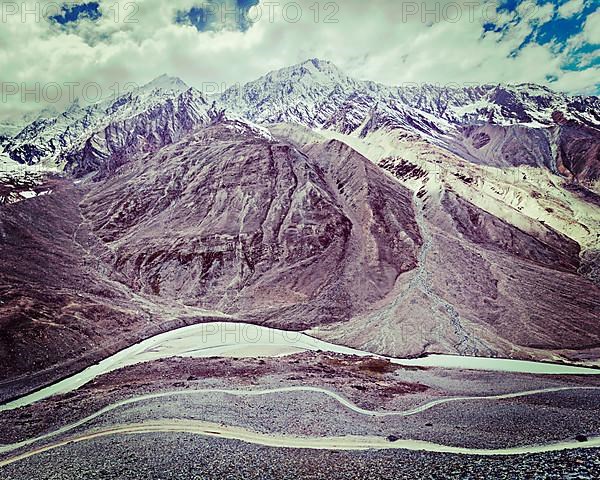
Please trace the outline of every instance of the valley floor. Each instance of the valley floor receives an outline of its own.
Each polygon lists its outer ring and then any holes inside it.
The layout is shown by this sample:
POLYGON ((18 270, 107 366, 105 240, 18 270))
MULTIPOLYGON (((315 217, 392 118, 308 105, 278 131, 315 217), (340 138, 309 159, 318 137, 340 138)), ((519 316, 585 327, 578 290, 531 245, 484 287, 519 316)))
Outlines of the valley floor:
POLYGON ((600 472, 600 451, 593 447, 600 432, 600 384, 595 376, 553 376, 398 366, 382 360, 321 352, 307 352, 279 358, 238 359, 234 358, 173 358, 133 365, 99 377, 74 392, 54 396, 15 411, 0 412, 0 475, 6 479, 98 479, 293 478, 372 478, 596 478, 600 472), (513 455, 485 455, 481 448, 499 453, 508 448, 548 448, 566 441, 570 448, 553 452, 513 455), (461 454, 404 449, 404 440, 411 440, 409 448, 455 448, 461 454), (293 444, 309 446, 323 442, 324 448, 273 448, 293 444), (360 447, 360 451, 343 451, 362 442, 372 442, 377 448, 360 447), (482 398, 517 392, 523 395, 512 398, 482 398))

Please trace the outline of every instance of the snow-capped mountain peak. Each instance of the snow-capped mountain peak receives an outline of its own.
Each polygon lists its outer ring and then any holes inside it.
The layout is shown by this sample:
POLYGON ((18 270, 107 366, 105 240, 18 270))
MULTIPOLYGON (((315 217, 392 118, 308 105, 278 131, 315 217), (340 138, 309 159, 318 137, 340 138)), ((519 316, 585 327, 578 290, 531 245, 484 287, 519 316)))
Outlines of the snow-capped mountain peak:
POLYGON ((107 158, 117 154, 131 153, 137 148, 154 149, 171 142, 182 134, 209 120, 208 110, 209 106, 200 92, 188 86, 178 78, 162 75, 145 85, 128 91, 116 98, 109 98, 94 104, 82 107, 76 99, 63 113, 52 118, 40 118, 26 127, 6 144, 5 151, 13 160, 28 164, 41 164, 51 167, 62 164, 68 169, 81 169, 83 165, 93 164, 95 168, 101 164, 99 157, 107 158))
MULTIPOLYGON (((572 121, 581 123, 586 129, 585 138, 594 137, 600 126, 600 100, 596 97, 569 97, 533 84, 460 86, 446 87, 428 84, 393 87, 352 78, 331 62, 314 58, 298 64, 274 71, 242 86, 230 88, 210 106, 200 92, 190 87, 179 78, 163 75, 118 97, 84 107, 75 102, 63 114, 34 122, 13 138, 6 141, 5 150, 13 159, 23 163, 49 161, 54 165, 65 162, 82 166, 81 152, 93 159, 91 165, 98 165, 98 157, 112 157, 117 146, 120 152, 134 153, 135 148, 154 149, 174 140, 184 133, 215 118, 224 110, 229 118, 241 118, 258 125, 291 122, 313 129, 326 130, 363 138, 374 132, 404 131, 472 160, 493 163, 507 163, 502 147, 520 162, 532 155, 523 150, 523 145, 545 145, 553 141, 556 113, 561 112, 562 125, 572 121)), ((543 147, 543 164, 552 164, 550 148, 543 147)))
POLYGON ((141 87, 141 90, 147 91, 158 90, 168 91, 175 92, 184 92, 190 88, 184 81, 177 77, 170 76, 166 74, 162 74, 162 75, 154 79, 141 87))
POLYGON ((357 83, 331 62, 317 59, 311 59, 299 64, 273 71, 241 87, 235 86, 229 89, 221 96, 220 101, 224 108, 257 123, 271 123, 287 121, 293 121, 310 127, 319 126, 326 122, 331 112, 327 101, 328 97, 346 97, 348 92, 352 91, 357 87, 357 83))
POLYGON ((313 58, 298 64, 275 71, 271 72, 264 77, 270 81, 281 81, 300 80, 306 82, 314 82, 322 84, 332 84, 330 83, 340 84, 353 83, 349 76, 330 61, 313 58))

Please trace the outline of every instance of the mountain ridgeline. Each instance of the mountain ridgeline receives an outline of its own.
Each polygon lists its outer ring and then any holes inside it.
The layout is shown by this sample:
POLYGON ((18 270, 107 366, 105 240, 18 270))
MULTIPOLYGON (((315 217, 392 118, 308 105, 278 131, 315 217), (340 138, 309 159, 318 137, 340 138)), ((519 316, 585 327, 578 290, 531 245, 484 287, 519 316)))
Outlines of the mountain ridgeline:
POLYGON ((54 162, 77 174, 112 168, 134 153, 156 150, 179 139, 182 135, 208 123, 221 111, 261 124, 291 122, 308 127, 364 136, 373 131, 400 129, 411 132, 471 161, 493 166, 540 165, 577 180, 596 180, 600 174, 596 165, 599 153, 600 101, 597 97, 568 97, 537 85, 525 84, 510 86, 492 85, 458 88, 446 88, 428 84, 393 87, 351 78, 330 62, 315 59, 270 73, 241 87, 234 86, 218 97, 207 100, 202 93, 178 79, 163 76, 118 98, 83 107, 76 103, 63 113, 52 118, 39 118, 5 142, 5 152, 15 161, 28 164, 54 162))

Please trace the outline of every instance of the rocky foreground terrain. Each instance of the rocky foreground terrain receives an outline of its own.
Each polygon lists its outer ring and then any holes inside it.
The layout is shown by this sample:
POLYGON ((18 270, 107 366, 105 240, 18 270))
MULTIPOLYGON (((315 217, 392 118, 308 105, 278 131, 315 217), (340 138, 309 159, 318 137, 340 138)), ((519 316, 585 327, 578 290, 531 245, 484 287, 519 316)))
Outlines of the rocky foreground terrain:
POLYGON ((308 353, 276 359, 174 359, 137 365, 100 377, 77 391, 45 400, 14 412, 1 412, 2 444, 9 445, 25 439, 40 437, 35 443, 1 453, 0 465, 4 478, 81 478, 82 473, 104 479, 133 478, 240 478, 367 478, 369 472, 377 478, 476 478, 496 472, 497 478, 571 478, 594 478, 599 467, 596 449, 578 450, 514 456, 487 456, 399 450, 341 451, 272 448, 234 440, 219 439, 219 434, 200 435, 172 432, 119 435, 102 435, 111 429, 168 422, 188 429, 197 420, 218 425, 237 426, 266 434, 306 437, 373 435, 390 445, 405 438, 467 448, 502 448, 540 444, 571 439, 584 447, 588 437, 598 432, 597 404, 600 393, 598 382, 583 378, 398 367, 385 361, 316 353, 308 353), (301 391, 309 386, 339 393, 363 411, 384 413, 380 417, 354 411, 320 391, 301 391), (540 393, 501 400, 480 398, 533 389, 540 393), (419 412, 416 408, 443 397, 458 400, 419 412), (238 396, 217 391, 221 388, 241 392, 266 392, 257 396, 238 396), (93 413, 105 412, 74 427, 63 428, 93 413), (296 386, 299 390, 283 392, 276 389, 296 386), (16 461, 20 453, 39 452, 16 461), (129 398, 133 403, 118 405, 129 398), (390 415, 395 412, 406 412, 399 416, 390 415))
POLYGON ((167 480, 211 479, 282 480, 307 479, 340 480, 355 479, 410 480, 415 478, 456 480, 490 478, 506 480, 535 478, 547 480, 580 479, 594 479, 600 475, 600 458, 597 450, 582 450, 540 455, 526 455, 516 458, 499 457, 485 458, 421 452, 399 451, 338 452, 311 450, 287 450, 256 446, 240 442, 197 438, 186 434, 170 435, 149 434, 137 439, 126 436, 101 439, 88 444, 74 444, 63 449, 43 454, 30 461, 3 469, 6 480, 21 480, 34 471, 40 480, 58 480, 79 478, 120 479, 144 480, 150 478, 159 478, 167 480), (65 458, 79 458, 77 464, 65 462, 65 458), (98 451, 104 452, 102 456, 96 455, 98 451))

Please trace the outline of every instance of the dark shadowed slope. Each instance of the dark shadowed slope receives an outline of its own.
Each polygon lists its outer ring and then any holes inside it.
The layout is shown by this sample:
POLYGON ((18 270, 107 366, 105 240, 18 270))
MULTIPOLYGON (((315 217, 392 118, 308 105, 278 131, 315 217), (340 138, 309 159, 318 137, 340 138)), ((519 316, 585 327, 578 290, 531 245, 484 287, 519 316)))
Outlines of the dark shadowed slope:
POLYGON ((127 333, 131 325, 138 323, 145 314, 133 306, 128 295, 102 275, 100 265, 86 253, 88 237, 77 204, 82 196, 69 180, 56 185, 52 194, 27 200, 0 208, 0 323, 1 327, 0 344, 1 359, 0 374, 4 379, 42 370, 60 362, 75 361, 81 356, 93 350, 102 350, 109 341, 116 341, 116 337, 127 333))

